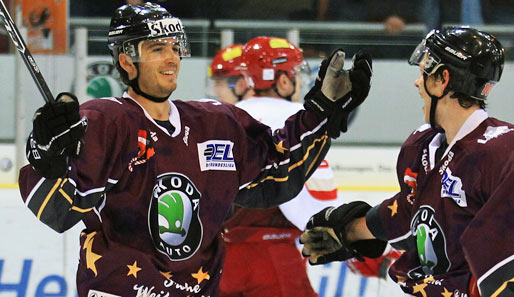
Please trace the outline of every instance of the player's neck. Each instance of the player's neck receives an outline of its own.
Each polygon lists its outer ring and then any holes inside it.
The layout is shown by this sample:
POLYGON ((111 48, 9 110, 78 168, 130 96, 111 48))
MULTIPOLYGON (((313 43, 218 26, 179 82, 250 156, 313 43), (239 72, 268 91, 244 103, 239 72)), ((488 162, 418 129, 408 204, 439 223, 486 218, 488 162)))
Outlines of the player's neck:
POLYGON ((128 92, 131 97, 142 106, 153 119, 164 121, 169 119, 170 112, 171 110, 170 105, 168 100, 161 102, 155 102, 148 99, 138 94, 131 89, 133 88, 129 88, 128 92))
POLYGON ((475 111, 481 108, 478 106, 474 106, 467 108, 460 106, 457 99, 453 98, 452 97, 451 106, 442 114, 440 122, 441 126, 445 131, 447 143, 451 143, 461 128, 474 111, 475 111))

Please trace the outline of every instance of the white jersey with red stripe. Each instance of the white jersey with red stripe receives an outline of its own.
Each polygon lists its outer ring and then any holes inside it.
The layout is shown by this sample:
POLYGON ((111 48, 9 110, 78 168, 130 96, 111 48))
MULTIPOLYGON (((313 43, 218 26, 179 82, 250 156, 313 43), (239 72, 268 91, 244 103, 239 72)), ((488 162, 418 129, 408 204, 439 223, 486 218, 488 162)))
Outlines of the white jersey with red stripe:
MULTIPOLYGON (((284 216, 300 230, 304 229, 309 218, 314 214, 329 206, 337 206, 343 203, 342 198, 338 194, 333 171, 325 159, 306 183, 300 193, 293 199, 279 206, 284 216)), ((267 97, 254 97, 238 102, 236 106, 243 109, 249 113, 252 117, 269 126, 274 130, 283 127, 285 120, 291 115, 304 108, 301 103, 288 101, 283 99, 267 97)))

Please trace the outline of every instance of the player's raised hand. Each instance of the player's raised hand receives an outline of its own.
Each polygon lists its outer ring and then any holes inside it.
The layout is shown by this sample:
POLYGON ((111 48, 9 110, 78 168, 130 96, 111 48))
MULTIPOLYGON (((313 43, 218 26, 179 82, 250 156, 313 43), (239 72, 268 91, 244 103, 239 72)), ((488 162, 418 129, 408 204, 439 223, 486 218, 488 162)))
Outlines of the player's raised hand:
POLYGON ((332 53, 330 57, 324 60, 321 65, 315 85, 308 93, 305 97, 305 108, 310 109, 328 118, 327 128, 329 136, 333 138, 339 137, 341 131, 346 133, 347 129, 348 116, 356 107, 362 103, 369 93, 372 70, 372 65, 371 56, 367 53, 362 51, 356 54, 353 59, 353 67, 349 70, 344 70, 344 65, 345 53, 341 48, 332 53))
POLYGON ((33 120, 33 130, 27 142, 27 157, 32 166, 43 176, 49 178, 55 178, 65 176, 67 169, 68 157, 75 157, 80 154, 81 144, 81 140, 85 133, 87 125, 87 118, 80 118, 79 109, 79 104, 77 99, 72 93, 62 93, 57 96, 55 103, 48 103, 36 111, 33 120))

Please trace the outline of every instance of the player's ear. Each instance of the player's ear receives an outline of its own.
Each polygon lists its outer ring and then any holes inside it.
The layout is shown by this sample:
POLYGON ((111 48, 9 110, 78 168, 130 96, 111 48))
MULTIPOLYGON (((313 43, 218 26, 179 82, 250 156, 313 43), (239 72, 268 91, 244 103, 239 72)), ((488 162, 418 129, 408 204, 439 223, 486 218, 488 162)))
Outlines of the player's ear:
POLYGON ((119 62, 122 69, 126 71, 128 74, 129 79, 133 79, 137 74, 137 69, 134 64, 130 56, 127 55, 123 53, 120 53, 119 56, 119 62))
POLYGON ((446 88, 449 82, 450 76, 450 74, 448 70, 446 69, 444 69, 442 73, 442 85, 445 89, 446 88))
POLYGON ((284 72, 280 73, 276 81, 277 88, 279 89, 283 89, 287 88, 287 85, 291 82, 289 78, 284 72))

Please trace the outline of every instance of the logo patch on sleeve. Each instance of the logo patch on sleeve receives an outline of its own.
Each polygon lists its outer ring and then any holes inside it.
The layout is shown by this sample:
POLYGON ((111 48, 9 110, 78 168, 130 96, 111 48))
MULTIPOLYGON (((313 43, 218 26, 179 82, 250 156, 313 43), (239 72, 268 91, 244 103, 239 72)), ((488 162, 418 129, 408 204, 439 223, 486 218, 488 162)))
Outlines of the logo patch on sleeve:
POLYGON ((234 144, 233 142, 226 140, 212 140, 201 143, 197 143, 199 159, 200 167, 201 171, 213 170, 230 171, 236 171, 236 168, 232 151, 234 144))

